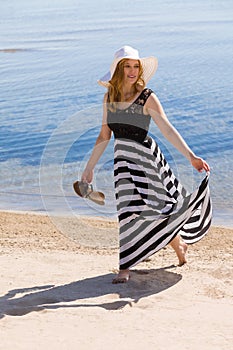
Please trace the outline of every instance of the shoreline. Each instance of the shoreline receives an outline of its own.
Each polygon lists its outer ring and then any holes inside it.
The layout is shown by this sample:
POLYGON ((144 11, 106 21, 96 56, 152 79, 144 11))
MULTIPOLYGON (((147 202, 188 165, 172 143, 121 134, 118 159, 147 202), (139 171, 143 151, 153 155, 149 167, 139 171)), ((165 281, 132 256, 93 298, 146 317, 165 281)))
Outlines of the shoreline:
MULTIPOLYGON (((117 251, 119 247, 119 231, 117 218, 108 218, 100 216, 63 216, 65 215, 55 216, 49 215, 45 213, 36 213, 29 211, 22 212, 18 211, 0 211, 0 246, 3 250, 7 247, 15 248, 24 246, 25 250, 31 244, 36 249, 42 247, 46 247, 50 250, 57 249, 64 249, 63 245, 69 250, 77 249, 80 251, 90 250, 107 251, 105 252, 117 251), (22 246, 22 240, 24 243, 22 246)), ((230 238, 233 237, 233 228, 220 225, 211 225, 205 237, 195 244, 190 246, 201 246, 202 241, 209 241, 218 246, 221 242, 217 242, 220 234, 226 238, 228 234, 230 238)))
MULTIPOLYGON (((101 220, 106 221, 117 222, 117 216, 115 217, 111 216, 91 215, 85 215, 83 214, 79 215, 74 213, 74 215, 67 214, 63 213, 54 213, 50 214, 46 212, 29 210, 6 210, 0 209, 0 214, 5 213, 27 215, 44 216, 50 218, 67 218, 69 219, 73 217, 85 220, 101 220)), ((220 222, 224 220, 223 215, 220 214, 218 217, 213 218, 213 220, 211 226, 212 227, 229 229, 233 229, 233 221, 229 223, 223 224, 220 222)))

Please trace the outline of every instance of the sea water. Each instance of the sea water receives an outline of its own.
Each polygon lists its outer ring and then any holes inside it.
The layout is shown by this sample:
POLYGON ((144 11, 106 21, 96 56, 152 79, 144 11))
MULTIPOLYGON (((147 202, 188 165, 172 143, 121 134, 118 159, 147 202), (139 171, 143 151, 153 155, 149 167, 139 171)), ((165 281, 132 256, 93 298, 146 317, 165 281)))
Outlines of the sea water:
MULTIPOLYGON (((95 169, 94 186, 106 194, 106 206, 100 206, 76 196, 72 187, 73 181, 79 179, 93 147, 100 128, 102 117, 102 102, 105 89, 97 84, 97 80, 108 71, 115 51, 125 44, 138 48, 142 57, 153 55, 157 57, 159 62, 158 70, 148 84, 158 96, 169 119, 196 153, 207 160, 211 167, 210 188, 214 211, 214 223, 233 226, 232 174, 233 170, 233 136, 232 97, 233 56, 232 23, 233 3, 229 1, 183 1, 163 0, 131 1, 91 0, 87 1, 63 0, 46 1, 12 0, 6 2, 1 0, 0 5, 0 194, 0 210, 32 211, 58 215, 88 215, 116 217, 113 180, 113 139, 109 144, 104 154, 95 169)), ((157 141, 174 171, 181 181, 190 191, 198 185, 204 175, 196 172, 181 154, 170 145, 152 122, 150 133, 157 141)))

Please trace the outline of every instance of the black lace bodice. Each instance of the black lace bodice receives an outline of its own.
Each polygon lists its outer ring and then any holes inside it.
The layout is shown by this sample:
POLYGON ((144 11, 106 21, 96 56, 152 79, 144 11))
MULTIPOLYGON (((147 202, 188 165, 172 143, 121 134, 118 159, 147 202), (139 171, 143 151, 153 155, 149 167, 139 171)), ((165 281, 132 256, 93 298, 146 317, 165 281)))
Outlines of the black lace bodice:
POLYGON ((141 143, 143 142, 146 136, 148 131, 151 118, 150 115, 143 114, 143 108, 149 96, 151 95, 152 91, 151 89, 145 88, 138 97, 130 106, 125 109, 117 109, 113 113, 108 107, 107 116, 107 123, 109 127, 113 132, 115 138, 120 138, 131 139, 141 143))

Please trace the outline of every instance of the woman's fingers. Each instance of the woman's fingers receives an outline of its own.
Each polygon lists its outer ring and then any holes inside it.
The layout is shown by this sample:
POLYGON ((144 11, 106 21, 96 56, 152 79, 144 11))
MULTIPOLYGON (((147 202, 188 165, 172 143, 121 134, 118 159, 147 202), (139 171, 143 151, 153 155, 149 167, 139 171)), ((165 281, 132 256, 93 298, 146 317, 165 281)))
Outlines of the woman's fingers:
POLYGON ((197 158, 192 161, 192 165, 195 167, 198 172, 202 172, 204 169, 207 173, 208 172, 210 171, 210 167, 207 162, 202 159, 197 157, 197 158))
POLYGON ((93 180, 93 172, 94 174, 93 170, 88 171, 86 170, 85 170, 82 175, 81 180, 82 182, 91 183, 93 180))
POLYGON ((211 171, 210 170, 210 165, 209 167, 208 163, 204 162, 204 168, 206 171, 207 172, 211 171))

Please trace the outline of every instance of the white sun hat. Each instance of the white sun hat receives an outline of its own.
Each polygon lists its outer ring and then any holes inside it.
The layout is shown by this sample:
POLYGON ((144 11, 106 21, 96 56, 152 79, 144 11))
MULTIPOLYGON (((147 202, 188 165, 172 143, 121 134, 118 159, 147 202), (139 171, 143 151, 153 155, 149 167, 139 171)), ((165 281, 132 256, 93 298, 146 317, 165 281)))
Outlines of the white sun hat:
POLYGON ((110 67, 110 71, 101 78, 98 81, 99 85, 106 87, 110 86, 109 85, 109 81, 112 78, 116 68, 117 64, 123 59, 130 59, 139 60, 141 63, 143 68, 143 72, 142 77, 146 84, 149 81, 156 71, 158 66, 158 62, 157 58, 152 56, 148 57, 141 58, 140 59, 138 50, 135 49, 130 46, 123 46, 123 47, 119 49, 115 52, 114 59, 110 67))

